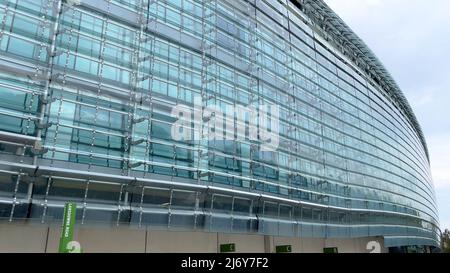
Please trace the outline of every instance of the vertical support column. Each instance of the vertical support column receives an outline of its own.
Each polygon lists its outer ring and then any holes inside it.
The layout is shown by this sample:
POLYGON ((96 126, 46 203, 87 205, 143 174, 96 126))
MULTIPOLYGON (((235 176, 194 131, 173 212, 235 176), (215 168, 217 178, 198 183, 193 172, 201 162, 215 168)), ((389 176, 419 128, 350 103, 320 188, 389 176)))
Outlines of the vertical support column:
MULTIPOLYGON (((140 76, 142 64, 149 59, 147 58, 141 59, 141 46, 144 42, 144 34, 148 27, 148 18, 149 0, 141 0, 138 9, 138 14, 137 23, 139 28, 134 34, 134 40, 132 62, 132 68, 131 83, 127 105, 128 109, 126 134, 126 138, 124 142, 125 149, 125 156, 122 168, 122 176, 132 176, 132 170, 139 167, 146 162, 146 157, 135 159, 135 154, 138 145, 146 141, 143 139, 136 139, 135 136, 136 125, 148 120, 148 116, 139 116, 138 111, 138 102, 141 102, 143 97, 140 83, 146 78, 141 76, 140 76)), ((131 204, 129 200, 129 191, 136 187, 134 180, 126 186, 122 186, 121 189, 118 202, 118 211, 116 225, 118 226, 121 221, 122 211, 131 211, 131 204)), ((145 170, 145 167, 141 168, 145 170)), ((139 111, 140 113, 144 111, 139 111)))
MULTIPOLYGON (((51 44, 48 50, 49 58, 49 62, 47 68, 47 72, 45 78, 45 86, 42 93, 39 101, 38 110, 38 115, 36 123, 37 130, 36 131, 36 135, 37 139, 34 145, 33 150, 34 155, 33 160, 33 165, 37 165, 38 156, 48 151, 42 147, 42 144, 40 139, 44 129, 46 129, 53 124, 41 124, 45 117, 45 113, 50 107, 51 100, 49 97, 49 91, 51 83, 54 62, 59 53, 56 47, 56 40, 59 33, 59 23, 62 12, 62 0, 47 0, 46 4, 45 13, 47 12, 51 1, 52 3, 52 15, 55 19, 52 26, 45 14, 43 20, 44 27, 50 25, 51 44)), ((35 77, 37 77, 39 68, 37 68, 36 72, 35 77)), ((46 31, 42 30, 43 34, 46 31)), ((42 51, 42 44, 41 49, 42 51)))
MULTIPOLYGON (((28 108, 31 110, 36 94, 39 98, 36 119, 28 118, 26 128, 25 135, 27 135, 32 124, 34 122, 36 140, 30 150, 33 156, 33 165, 37 165, 39 156, 48 152, 48 149, 43 147, 41 140, 42 131, 53 125, 50 123, 44 124, 43 122, 47 108, 51 101, 48 97, 54 58, 57 54, 56 47, 56 38, 59 26, 59 20, 61 13, 61 6, 62 4, 60 0, 46 0, 40 10, 42 14, 38 29, 40 33, 39 46, 39 50, 35 53, 37 61, 34 74, 27 76, 33 85, 40 86, 44 83, 44 87, 41 93, 37 93, 33 90, 28 108), (43 51, 47 51, 49 58, 48 64, 43 68, 39 63, 44 55, 43 51), (40 80, 41 69, 45 71, 45 78, 40 80), (51 10, 51 16, 47 15, 51 10), (47 27, 49 29, 47 38, 47 27), (48 40, 51 40, 48 46, 48 40)), ((26 180, 20 178, 19 174, 15 189, 13 202, 10 217, 11 222, 13 218, 17 200, 17 194, 19 183, 29 182, 26 195, 27 202, 31 205, 34 182, 34 178, 26 180)), ((26 146, 25 143, 18 151, 22 157, 25 156, 26 146)), ((5 14, 7 12, 8 6, 6 6, 5 14)), ((3 38, 3 29, 2 36, 3 38)))
POLYGON ((130 176, 132 169, 137 168, 145 162, 145 158, 133 163, 133 153, 136 146, 144 142, 146 140, 135 139, 135 129, 136 125, 145 121, 148 120, 148 116, 138 116, 137 111, 138 102, 142 102, 143 97, 142 90, 140 90, 140 83, 147 79, 146 75, 140 77, 142 65, 151 58, 148 57, 142 58, 141 53, 142 50, 141 45, 146 42, 144 39, 144 33, 147 31, 148 27, 149 0, 141 0, 138 10, 138 16, 137 23, 140 29, 136 32, 134 44, 133 63, 133 67, 131 83, 128 105, 129 109, 128 118, 128 126, 127 130, 128 134, 127 140, 125 143, 128 160, 127 165, 123 168, 127 170, 124 175, 130 176))
MULTIPOLYGON (((98 124, 99 110, 103 86, 103 77, 105 62, 105 53, 108 36, 110 17, 111 0, 106 0, 106 11, 102 19, 103 25, 102 34, 100 38, 101 42, 100 47, 99 64, 99 79, 95 101, 95 109, 96 109, 93 121, 94 128, 91 134, 91 140, 89 154, 89 158, 87 172, 91 172, 92 164, 93 166, 94 148, 96 145, 96 140, 97 130, 95 129, 98 124)), ((87 201, 89 190, 89 186, 91 182, 90 176, 86 181, 86 185, 83 203, 82 210, 81 224, 84 224, 87 208, 87 201)))
POLYGON ((209 90, 209 86, 216 81, 215 76, 210 73, 211 68, 215 65, 213 50, 216 46, 217 28, 217 0, 204 0, 202 8, 202 43, 201 47, 202 53, 201 89, 201 98, 196 98, 194 101, 194 107, 201 109, 201 115, 199 120, 195 118, 194 122, 200 122, 197 128, 200 128, 200 132, 196 135, 199 139, 197 152, 197 163, 198 183, 204 182, 208 181, 211 174, 209 170, 209 157, 212 153, 209 151, 210 139, 210 129, 209 125, 211 120, 215 118, 215 115, 206 110, 208 106, 208 102, 212 99, 216 99, 216 95, 209 90))
MULTIPOLYGON (((246 11, 247 15, 248 23, 247 29, 249 33, 249 42, 250 50, 249 61, 249 65, 247 69, 247 72, 250 78, 248 82, 249 102, 249 108, 254 104, 258 105, 260 103, 259 88, 259 81, 258 79, 260 68, 258 64, 258 58, 259 54, 258 45, 259 40, 257 30, 257 19, 256 14, 255 1, 251 0, 246 0, 246 11)), ((252 179, 250 185, 243 185, 244 187, 248 187, 254 189, 256 185, 253 174, 254 170, 258 165, 253 161, 254 155, 255 150, 257 150, 257 145, 253 143, 253 139, 255 132, 252 132, 252 127, 255 131, 257 128, 256 123, 259 117, 251 115, 249 117, 249 125, 250 130, 249 134, 249 158, 250 162, 248 168, 249 166, 249 171, 248 176, 252 179), (256 125, 253 128, 252 124, 256 125), (251 120, 256 118, 257 120, 251 120)))

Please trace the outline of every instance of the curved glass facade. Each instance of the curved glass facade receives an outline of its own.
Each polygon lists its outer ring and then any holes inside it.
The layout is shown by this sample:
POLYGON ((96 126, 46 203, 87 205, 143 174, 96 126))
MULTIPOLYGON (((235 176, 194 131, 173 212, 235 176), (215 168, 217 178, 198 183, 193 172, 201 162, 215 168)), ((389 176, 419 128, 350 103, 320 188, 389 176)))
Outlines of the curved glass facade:
MULTIPOLYGON (((68 201, 78 202, 77 218, 84 224, 99 222, 175 229, 323 238, 349 238, 384 236, 386 246, 422 245, 439 246, 438 216, 427 151, 420 129, 405 104, 389 91, 383 80, 362 69, 355 52, 349 52, 345 44, 334 39, 309 14, 325 4, 321 1, 252 0, 248 1, 190 0, 89 0, 71 1, 49 0, 1 0, 0 5, 0 217, 12 221, 25 218, 38 219, 44 222, 62 218, 63 204, 68 201), (248 108, 256 104, 278 105, 279 142, 276 151, 260 151, 261 141, 252 139, 239 126, 238 117, 233 116, 230 130, 233 140, 211 141, 201 132, 199 140, 177 140, 172 137, 173 126, 180 118, 172 113, 174 107, 183 106, 195 115, 195 98, 200 98, 200 114, 204 122, 207 106, 248 108)), ((198 128, 195 120, 186 127, 198 128)))

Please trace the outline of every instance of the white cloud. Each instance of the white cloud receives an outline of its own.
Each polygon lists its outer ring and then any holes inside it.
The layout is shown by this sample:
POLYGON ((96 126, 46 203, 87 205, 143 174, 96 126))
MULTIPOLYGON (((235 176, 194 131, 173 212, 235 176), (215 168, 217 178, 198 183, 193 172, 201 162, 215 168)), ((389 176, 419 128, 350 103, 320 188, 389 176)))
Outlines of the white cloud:
POLYGON ((448 188, 450 191, 450 132, 449 134, 435 135, 428 137, 427 141, 429 148, 431 160, 432 173, 436 189, 448 188))
POLYGON ((449 214, 450 216, 450 202, 447 201, 450 199, 450 190, 436 190, 438 209, 439 209, 440 221, 441 230, 443 231, 445 228, 450 229, 450 219, 449 214))
POLYGON ((420 93, 419 92, 410 96, 410 101, 412 108, 427 107, 435 101, 435 89, 431 88, 426 88, 422 91, 425 91, 420 93))

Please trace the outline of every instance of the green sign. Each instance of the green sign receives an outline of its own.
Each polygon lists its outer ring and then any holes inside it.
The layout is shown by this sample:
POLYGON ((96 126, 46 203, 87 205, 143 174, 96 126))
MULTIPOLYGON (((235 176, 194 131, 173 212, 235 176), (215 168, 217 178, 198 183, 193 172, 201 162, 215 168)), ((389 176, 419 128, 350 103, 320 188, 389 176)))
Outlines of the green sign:
POLYGON ((221 244, 220 247, 220 252, 222 253, 231 252, 235 252, 236 250, 235 244, 233 243, 229 243, 231 244, 221 244))
POLYGON ((76 248, 77 247, 72 244, 74 244, 73 239, 74 228, 76 212, 76 203, 66 203, 64 209, 64 213, 62 227, 60 240, 59 247, 59 253, 68 253, 72 252, 74 247, 76 248))
POLYGON ((292 246, 290 245, 282 245, 280 246, 276 246, 276 253, 291 253, 292 251, 292 246))
POLYGON ((324 247, 323 252, 328 254, 331 253, 338 253, 338 249, 337 247, 333 247, 331 248, 325 248, 324 247))

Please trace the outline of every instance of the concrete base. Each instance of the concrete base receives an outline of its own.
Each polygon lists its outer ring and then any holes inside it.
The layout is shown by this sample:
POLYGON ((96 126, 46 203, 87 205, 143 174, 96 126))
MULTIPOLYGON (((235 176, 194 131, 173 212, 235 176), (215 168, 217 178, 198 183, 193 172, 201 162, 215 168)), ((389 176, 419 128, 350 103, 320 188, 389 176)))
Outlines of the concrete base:
MULTIPOLYGON (((114 227, 76 226, 74 234, 74 240, 78 241, 81 245, 83 252, 87 253, 104 252, 112 253, 116 252, 133 253, 168 253, 172 252, 189 253, 213 253, 220 252, 220 244, 235 243, 237 253, 274 253, 277 245, 290 245, 293 253, 323 253, 324 248, 338 247, 338 253, 367 253, 371 251, 367 249, 368 242, 377 241, 381 247, 380 251, 384 253, 388 251, 383 245, 383 238, 331 239, 307 238, 297 238, 255 235, 196 232, 187 232, 175 231, 114 227)), ((57 252, 61 227, 56 225, 0 223, 0 252, 33 252, 38 253, 51 252, 57 252)))

